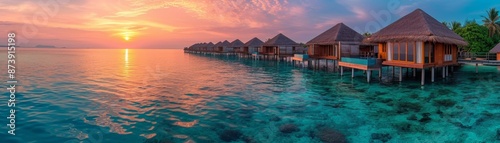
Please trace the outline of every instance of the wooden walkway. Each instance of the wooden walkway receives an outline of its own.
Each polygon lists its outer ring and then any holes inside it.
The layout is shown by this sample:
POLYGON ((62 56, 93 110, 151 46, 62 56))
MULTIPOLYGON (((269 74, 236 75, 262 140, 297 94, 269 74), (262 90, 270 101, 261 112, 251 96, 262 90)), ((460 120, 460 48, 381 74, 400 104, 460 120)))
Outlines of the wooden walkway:
POLYGON ((480 63, 481 65, 496 66, 500 66, 500 59, 497 59, 496 54, 494 53, 488 53, 484 52, 480 53, 460 52, 458 54, 458 63, 465 64, 475 64, 477 67, 480 63))
POLYGON ((493 66, 500 66, 500 61, 494 60, 479 60, 463 59, 458 59, 458 62, 462 64, 479 64, 493 66))

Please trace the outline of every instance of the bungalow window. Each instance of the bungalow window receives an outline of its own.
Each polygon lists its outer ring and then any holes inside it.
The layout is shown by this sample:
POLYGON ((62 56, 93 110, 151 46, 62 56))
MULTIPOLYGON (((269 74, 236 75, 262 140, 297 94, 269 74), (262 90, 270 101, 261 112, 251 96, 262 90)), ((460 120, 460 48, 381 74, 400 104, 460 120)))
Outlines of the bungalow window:
POLYGON ((399 43, 393 43, 393 47, 392 51, 393 53, 392 52, 393 58, 393 60, 399 60, 399 43))
POLYGON ((402 61, 406 61, 407 57, 406 59, 406 53, 407 55, 406 50, 407 46, 406 44, 408 43, 402 42, 398 44, 400 45, 399 57, 400 59, 398 60, 402 61))
POLYGON ((416 61, 415 60, 414 57, 415 59, 414 53, 415 53, 414 49, 415 51, 415 42, 408 42, 407 45, 408 43, 407 50, 407 61, 412 62, 416 61))
POLYGON ((452 45, 446 44, 444 46, 444 53, 445 53, 444 57, 444 61, 452 61, 452 45))
MULTIPOLYGON (((398 43, 388 43, 389 47, 388 52, 389 58, 387 59, 392 60, 393 60, 409 62, 414 62, 417 60, 415 54, 417 51, 416 47, 420 46, 415 42, 400 42, 398 43)), ((420 55, 422 54, 417 54, 420 55)))

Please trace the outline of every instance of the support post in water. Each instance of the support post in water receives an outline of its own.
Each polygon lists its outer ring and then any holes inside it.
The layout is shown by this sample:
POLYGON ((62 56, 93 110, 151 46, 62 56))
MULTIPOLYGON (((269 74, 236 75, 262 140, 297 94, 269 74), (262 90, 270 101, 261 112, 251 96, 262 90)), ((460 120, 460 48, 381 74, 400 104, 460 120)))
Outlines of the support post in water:
POLYGON ((434 69, 435 71, 434 67, 432 67, 431 72, 432 76, 431 74, 431 82, 435 82, 434 81, 435 74, 434 69))
POLYGON ((421 77, 421 85, 423 86, 425 83, 425 68, 422 68, 421 77))
POLYGON ((369 70, 367 70, 367 82, 370 83, 371 71, 369 70))
POLYGON ((354 78, 354 68, 350 68, 352 69, 352 74, 351 78, 354 78))
POLYGON ((340 75, 343 76, 343 68, 344 67, 340 66, 340 75))

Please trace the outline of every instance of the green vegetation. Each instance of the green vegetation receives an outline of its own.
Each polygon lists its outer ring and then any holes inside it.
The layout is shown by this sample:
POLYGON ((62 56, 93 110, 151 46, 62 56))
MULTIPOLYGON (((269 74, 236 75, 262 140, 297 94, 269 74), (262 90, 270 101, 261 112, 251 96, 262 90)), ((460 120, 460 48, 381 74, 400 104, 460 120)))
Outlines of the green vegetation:
POLYGON ((500 34, 500 27, 498 23, 500 18, 498 14, 499 13, 495 8, 491 8, 491 9, 487 11, 487 16, 481 16, 484 18, 483 23, 484 21, 484 26, 486 26, 488 28, 489 36, 492 37, 496 34, 500 34))
POLYGON ((491 37, 488 37, 488 29, 484 26, 482 26, 474 22, 468 22, 464 27, 458 28, 455 32, 466 40, 469 44, 468 46, 464 47, 463 47, 465 51, 472 52, 487 52, 496 45, 495 44, 495 43, 491 37))
POLYGON ((468 46, 462 47, 464 51, 469 52, 488 52, 492 48, 498 43, 500 43, 500 22, 499 11, 494 8, 489 9, 491 10, 486 11, 488 14, 481 16, 485 19, 482 20, 483 24, 479 24, 474 20, 471 21, 467 19, 463 25, 459 22, 455 21, 451 22, 441 22, 446 26, 465 39, 469 44, 468 46))

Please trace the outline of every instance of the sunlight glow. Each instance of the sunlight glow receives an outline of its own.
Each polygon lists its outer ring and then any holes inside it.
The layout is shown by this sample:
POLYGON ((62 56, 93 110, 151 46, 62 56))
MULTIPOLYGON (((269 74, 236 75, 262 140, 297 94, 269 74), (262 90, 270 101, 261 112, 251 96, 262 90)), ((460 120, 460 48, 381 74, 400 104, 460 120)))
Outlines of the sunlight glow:
POLYGON ((136 33, 137 32, 127 30, 127 31, 119 33, 120 36, 121 34, 121 36, 125 41, 129 41, 136 33))
POLYGON ((125 49, 125 61, 127 67, 128 65, 128 49, 125 49))

